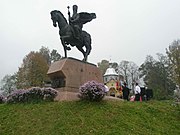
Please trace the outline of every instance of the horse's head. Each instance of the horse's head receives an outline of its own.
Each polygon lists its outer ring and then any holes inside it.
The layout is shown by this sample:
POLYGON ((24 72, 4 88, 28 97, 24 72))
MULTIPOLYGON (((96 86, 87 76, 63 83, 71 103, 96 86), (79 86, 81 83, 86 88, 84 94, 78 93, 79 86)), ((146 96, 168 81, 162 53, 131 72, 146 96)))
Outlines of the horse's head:
POLYGON ((57 15, 58 11, 56 10, 50 12, 52 21, 53 21, 53 26, 56 27, 57 26, 58 16, 57 15))
POLYGON ((52 21, 53 21, 53 26, 56 27, 57 26, 57 22, 58 22, 60 27, 63 27, 68 24, 66 19, 63 14, 59 11, 58 10, 54 10, 50 12, 52 21))

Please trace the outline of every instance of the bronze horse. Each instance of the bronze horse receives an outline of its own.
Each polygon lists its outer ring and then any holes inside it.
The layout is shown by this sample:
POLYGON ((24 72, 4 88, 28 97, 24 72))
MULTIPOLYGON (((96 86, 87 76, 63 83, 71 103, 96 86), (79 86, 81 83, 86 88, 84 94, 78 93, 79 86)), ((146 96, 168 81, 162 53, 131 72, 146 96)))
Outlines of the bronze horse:
POLYGON ((87 61, 87 58, 91 51, 91 38, 90 34, 85 31, 82 31, 81 35, 82 35, 80 39, 75 38, 74 33, 73 26, 69 25, 67 21, 63 14, 60 11, 56 10, 53 11, 51 11, 51 18, 53 22, 53 26, 56 27, 58 23, 60 39, 63 46, 64 50, 65 57, 67 57, 67 50, 71 50, 70 46, 67 45, 76 46, 78 50, 82 52, 84 57, 83 60, 83 61, 87 61), (83 48, 84 46, 86 49, 85 51, 83 48))

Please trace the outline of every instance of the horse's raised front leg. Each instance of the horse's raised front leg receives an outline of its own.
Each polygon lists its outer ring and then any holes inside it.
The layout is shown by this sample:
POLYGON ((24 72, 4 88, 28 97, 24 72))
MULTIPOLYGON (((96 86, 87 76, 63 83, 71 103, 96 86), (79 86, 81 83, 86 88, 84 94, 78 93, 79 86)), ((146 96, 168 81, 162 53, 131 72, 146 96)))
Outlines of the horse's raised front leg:
POLYGON ((61 38, 60 38, 62 45, 63 45, 65 58, 67 58, 67 47, 63 39, 61 38))

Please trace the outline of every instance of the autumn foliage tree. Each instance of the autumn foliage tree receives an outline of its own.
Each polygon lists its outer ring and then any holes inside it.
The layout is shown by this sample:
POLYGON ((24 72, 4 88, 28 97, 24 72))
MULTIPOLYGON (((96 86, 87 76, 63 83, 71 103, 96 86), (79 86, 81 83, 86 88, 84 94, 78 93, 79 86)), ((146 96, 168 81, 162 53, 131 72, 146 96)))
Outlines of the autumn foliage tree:
POLYGON ((51 51, 46 47, 42 46, 39 51, 32 51, 27 55, 24 58, 22 63, 17 72, 12 75, 6 75, 0 82, 0 89, 2 89, 4 94, 6 94, 6 95, 17 89, 24 89, 37 86, 41 87, 44 86, 45 83, 50 81, 47 75, 47 73, 48 69, 52 62, 53 62, 57 61, 61 59, 61 55, 54 49, 51 51))
POLYGON ((18 89, 23 88, 23 89, 25 88, 36 87, 36 86, 40 87, 44 86, 44 83, 48 81, 49 81, 49 79, 47 75, 47 72, 51 63, 61 59, 61 55, 57 52, 58 51, 53 49, 51 52, 47 47, 42 46, 39 51, 35 52, 36 51, 32 51, 27 55, 26 55, 21 66, 20 66, 18 71, 16 75, 17 81, 16 79, 16 84, 18 89))
POLYGON ((34 52, 32 51, 23 59, 23 63, 19 69, 19 71, 17 73, 17 88, 26 88, 38 86, 41 87, 44 85, 44 80, 45 82, 48 78, 46 74, 48 70, 48 66, 49 67, 47 62, 44 58, 42 54, 38 52, 34 52))

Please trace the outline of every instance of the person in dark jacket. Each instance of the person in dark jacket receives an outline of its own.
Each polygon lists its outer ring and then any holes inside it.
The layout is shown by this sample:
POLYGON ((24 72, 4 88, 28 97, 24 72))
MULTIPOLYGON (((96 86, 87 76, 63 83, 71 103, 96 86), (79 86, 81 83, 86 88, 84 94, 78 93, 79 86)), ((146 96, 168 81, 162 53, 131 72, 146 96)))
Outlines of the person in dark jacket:
POLYGON ((129 97, 130 89, 128 88, 126 83, 125 82, 122 90, 123 94, 123 99, 129 101, 129 97))

